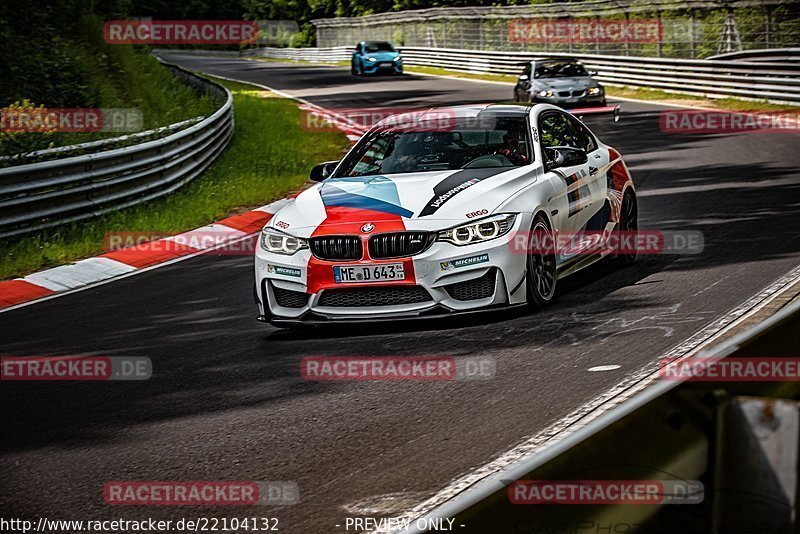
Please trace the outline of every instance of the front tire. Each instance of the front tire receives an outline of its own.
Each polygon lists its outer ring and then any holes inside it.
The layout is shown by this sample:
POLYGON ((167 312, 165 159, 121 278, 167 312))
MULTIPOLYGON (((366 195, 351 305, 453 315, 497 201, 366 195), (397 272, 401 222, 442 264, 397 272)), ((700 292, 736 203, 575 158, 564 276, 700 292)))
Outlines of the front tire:
MULTIPOLYGON (((621 205, 618 231, 621 235, 624 232, 631 232, 635 233, 638 229, 638 206, 635 194, 629 189, 625 194, 621 205)), ((632 252, 626 253, 617 253, 615 257, 616 263, 621 267, 633 265, 637 261, 638 253, 635 247, 632 252)), ((623 242, 618 238, 617 243, 623 242)))
POLYGON ((534 220, 528 240, 526 285, 527 284, 528 305, 533 310, 541 308, 551 303, 554 299, 558 278, 555 254, 555 239, 547 221, 542 215, 537 215, 534 220), (550 237, 549 250, 544 250, 542 243, 542 236, 550 237))

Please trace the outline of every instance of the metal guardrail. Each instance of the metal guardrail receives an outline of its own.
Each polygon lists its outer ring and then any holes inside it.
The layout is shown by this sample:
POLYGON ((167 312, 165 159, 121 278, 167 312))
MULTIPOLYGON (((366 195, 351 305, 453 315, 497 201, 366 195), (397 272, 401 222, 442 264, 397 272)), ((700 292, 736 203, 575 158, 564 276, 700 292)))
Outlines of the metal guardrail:
POLYGON ((800 48, 786 48, 747 50, 722 54, 709 57, 708 59, 763 61, 796 63, 800 61, 800 48))
POLYGON ((354 46, 337 46, 339 47, 321 48, 257 48, 244 50, 240 53, 244 57, 259 57, 295 61, 304 61, 324 63, 329 63, 343 61, 350 61, 354 46))
MULTIPOLYGON (((789 479, 796 489, 776 497, 764 491, 773 481, 777 467, 759 456, 773 452, 736 456, 742 439, 725 419, 740 396, 761 397, 766 405, 764 421, 775 432, 785 421, 771 415, 780 400, 800 400, 800 384, 790 379, 784 382, 714 382, 672 381, 663 379, 619 404, 564 439, 544 447, 535 454, 508 466, 424 514, 420 523, 414 522, 401 534, 417 534, 434 531, 424 527, 441 519, 453 519, 460 532, 688 532, 687 521, 708 526, 691 532, 765 532, 785 534, 797 532, 797 514, 789 514, 798 500, 796 427, 788 429, 791 445, 777 451, 794 461, 795 472, 789 479), (510 504, 507 486, 518 480, 604 479, 706 479, 707 507, 691 515, 678 515, 677 524, 668 522, 675 508, 667 513, 658 506, 602 505, 582 506, 523 506, 510 504), (758 515, 739 525, 741 506, 758 515), (657 515, 660 525, 647 524, 657 515)), ((795 301, 765 320, 697 356, 710 361, 742 357, 795 357, 796 332, 800 324, 800 301, 795 301)))
MULTIPOLYGON (((200 175, 226 146, 233 133, 234 124, 232 95, 226 88, 174 65, 161 62, 178 76, 197 88, 216 93, 224 99, 224 103, 214 114, 175 133, 158 139, 120 148, 37 163, 24 164, 0 169, 0 237, 9 237, 92 217, 145 202, 174 191, 200 175)), ((73 146, 54 150, 68 151, 73 146)), ((156 132, 142 132, 144 136, 156 132)))
MULTIPOLYGON (((700 95, 711 98, 732 97, 764 100, 786 103, 800 103, 800 66, 786 62, 760 61, 702 60, 574 54, 544 54, 415 47, 401 47, 405 66, 438 67, 456 71, 478 74, 520 74, 519 63, 530 59, 544 57, 568 57, 580 59, 589 70, 597 71, 597 80, 607 84, 649 88, 700 95)), ((264 48, 248 51, 246 55, 298 61, 331 62, 349 60, 352 47, 333 47, 329 48, 289 49, 264 48)))

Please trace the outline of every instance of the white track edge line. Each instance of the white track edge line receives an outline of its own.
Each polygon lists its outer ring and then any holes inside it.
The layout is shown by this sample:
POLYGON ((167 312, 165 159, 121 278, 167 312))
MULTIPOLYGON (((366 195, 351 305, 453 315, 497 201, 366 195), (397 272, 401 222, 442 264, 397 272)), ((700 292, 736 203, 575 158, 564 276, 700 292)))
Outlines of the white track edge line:
MULTIPOLYGON (((502 472, 545 448, 561 441, 629 398, 651 386, 653 382, 644 380, 657 371, 660 361, 666 358, 682 358, 690 354, 700 346, 711 343, 771 303, 783 290, 800 281, 800 265, 791 270, 768 285, 763 289, 665 353, 664 357, 649 363, 610 389, 574 410, 561 419, 526 439, 486 464, 476 468, 452 481, 445 487, 429 498, 402 514, 394 517, 413 520, 431 514, 436 510, 483 480, 502 472), (603 405, 615 401, 610 408, 600 409, 603 405)), ((372 534, 383 534, 387 530, 375 530, 372 534)))

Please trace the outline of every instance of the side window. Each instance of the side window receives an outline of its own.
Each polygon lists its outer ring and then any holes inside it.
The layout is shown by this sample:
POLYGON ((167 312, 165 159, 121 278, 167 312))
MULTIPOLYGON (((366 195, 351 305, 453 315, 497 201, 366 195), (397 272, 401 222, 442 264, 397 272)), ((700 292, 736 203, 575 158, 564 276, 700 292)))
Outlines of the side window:
POLYGON ((585 149, 588 154, 599 148, 594 137, 582 123, 573 117, 569 117, 569 121, 579 140, 581 147, 585 149))
POLYGON ((539 130, 542 147, 568 147, 585 149, 586 147, 577 136, 570 125, 566 115, 556 112, 552 112, 543 115, 539 121, 539 130))

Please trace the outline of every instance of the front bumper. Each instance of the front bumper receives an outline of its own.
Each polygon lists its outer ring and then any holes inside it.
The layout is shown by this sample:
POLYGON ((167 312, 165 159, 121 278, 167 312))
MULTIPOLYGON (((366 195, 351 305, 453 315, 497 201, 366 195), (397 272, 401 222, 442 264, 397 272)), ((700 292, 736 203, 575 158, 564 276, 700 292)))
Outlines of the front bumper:
POLYGON ((402 61, 398 62, 376 62, 372 63, 364 61, 363 64, 363 70, 364 74, 390 73, 401 74, 403 73, 403 68, 402 61))
POLYGON ((606 96, 604 91, 594 95, 588 95, 584 92, 576 95, 571 91, 560 91, 555 93, 550 97, 543 97, 536 94, 532 95, 532 101, 539 103, 547 103, 560 106, 598 105, 603 105, 606 101, 606 96), (567 94, 560 94, 562 93, 569 93, 567 94))
POLYGON ((376 321, 400 318, 407 319, 466 312, 526 303, 525 276, 526 256, 513 250, 510 242, 519 228, 529 228, 530 217, 518 216, 513 229, 505 236, 483 243, 460 247, 448 243, 436 242, 424 252, 409 258, 344 262, 330 262, 312 259, 308 249, 291 256, 274 255, 258 248, 255 261, 256 297, 260 316, 275 324, 287 323, 353 321, 376 321), (376 265, 402 262, 407 280, 388 282, 354 283, 336 283, 330 274, 337 265, 376 265))

